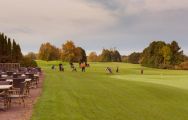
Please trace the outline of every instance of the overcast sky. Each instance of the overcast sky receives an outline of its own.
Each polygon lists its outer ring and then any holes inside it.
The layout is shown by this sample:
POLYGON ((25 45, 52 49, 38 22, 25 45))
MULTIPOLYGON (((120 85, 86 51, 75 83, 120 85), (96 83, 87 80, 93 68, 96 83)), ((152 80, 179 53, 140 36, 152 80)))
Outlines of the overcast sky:
POLYGON ((67 40, 73 40, 78 45, 87 50, 87 52, 94 51, 99 51, 103 48, 116 48, 123 54, 128 54, 134 51, 142 51, 151 41, 158 40, 163 40, 167 42, 174 40, 178 41, 184 51, 188 56, 188 0, 0 0, 0 32, 4 32, 5 34, 19 42, 24 53, 31 51, 37 52, 41 44, 45 42, 50 42, 59 47, 67 40))

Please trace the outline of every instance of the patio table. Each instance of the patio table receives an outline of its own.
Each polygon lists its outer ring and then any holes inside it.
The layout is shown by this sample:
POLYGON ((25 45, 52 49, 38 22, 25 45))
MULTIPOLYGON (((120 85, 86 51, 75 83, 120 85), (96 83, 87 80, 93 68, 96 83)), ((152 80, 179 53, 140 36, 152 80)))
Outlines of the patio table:
POLYGON ((12 86, 13 85, 0 85, 0 90, 9 90, 12 86))
POLYGON ((10 107, 9 103, 8 94, 8 89, 9 91, 12 87, 12 85, 0 85, 0 91, 5 93, 3 94, 5 95, 3 95, 5 100, 4 103, 4 110, 6 110, 10 107))

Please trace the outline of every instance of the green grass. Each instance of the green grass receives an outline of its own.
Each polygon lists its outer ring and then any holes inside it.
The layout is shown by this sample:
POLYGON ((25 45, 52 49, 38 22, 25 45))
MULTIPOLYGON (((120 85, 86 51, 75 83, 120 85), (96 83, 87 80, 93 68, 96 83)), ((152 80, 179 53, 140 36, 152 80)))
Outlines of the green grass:
POLYGON ((48 62, 38 61, 39 65, 42 67, 45 72, 45 78, 42 96, 41 96, 39 100, 35 106, 33 115, 31 120, 188 120, 188 71, 163 70, 147 68, 144 68, 144 75, 140 75, 140 70, 141 66, 137 65, 128 64, 122 63, 91 63, 91 67, 87 69, 87 73, 75 72, 71 72, 69 65, 65 63, 65 73, 50 70, 52 64, 59 64, 59 62, 48 62), (115 69, 116 65, 120 67, 120 73, 111 75, 106 74, 105 69, 108 65, 109 66, 115 69))

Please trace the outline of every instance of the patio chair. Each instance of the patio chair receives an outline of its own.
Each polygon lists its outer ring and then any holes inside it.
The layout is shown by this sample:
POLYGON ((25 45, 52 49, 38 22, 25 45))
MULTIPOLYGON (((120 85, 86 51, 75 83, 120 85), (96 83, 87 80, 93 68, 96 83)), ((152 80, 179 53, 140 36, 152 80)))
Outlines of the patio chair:
POLYGON ((25 80, 24 78, 13 78, 13 88, 20 88, 20 84, 26 81, 25 80))
POLYGON ((19 78, 13 78, 13 88, 20 88, 21 83, 25 82, 26 86, 26 95, 30 96, 29 95, 30 93, 30 88, 31 84, 30 81, 26 81, 26 78, 25 77, 21 77, 19 78))
POLYGON ((13 74, 13 78, 17 78, 21 76, 23 74, 19 73, 15 73, 17 74, 13 74))
POLYGON ((0 81, 6 81, 6 78, 0 78, 0 81))
POLYGON ((6 73, 8 76, 12 76, 14 72, 12 71, 8 71, 6 73))
POLYGON ((0 91, 0 102, 3 107, 4 108, 0 107, 5 110, 8 109, 9 104, 8 106, 9 101, 7 95, 5 91, 0 91))
POLYGON ((39 76, 37 75, 35 76, 34 74, 34 80, 36 87, 38 86, 39 82, 39 76))
POLYGON ((20 101, 18 102, 21 106, 22 102, 25 108, 25 98, 27 97, 26 92, 26 82, 22 82, 19 84, 19 88, 14 88, 11 90, 9 90, 9 94, 8 99, 9 97, 9 103, 11 107, 12 101, 12 100, 17 99, 20 101))
POLYGON ((30 73, 25 75, 28 77, 27 78, 31 79, 31 87, 33 88, 37 88, 38 84, 38 77, 35 77, 34 74, 30 73))

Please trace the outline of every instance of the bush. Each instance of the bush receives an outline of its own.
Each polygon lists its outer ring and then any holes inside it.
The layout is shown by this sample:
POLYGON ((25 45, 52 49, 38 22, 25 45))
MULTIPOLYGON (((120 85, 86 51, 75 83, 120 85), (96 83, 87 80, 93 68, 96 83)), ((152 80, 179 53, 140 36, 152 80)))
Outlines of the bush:
POLYGON ((128 62, 134 64, 139 64, 140 58, 141 57, 141 53, 139 53, 133 52, 135 53, 130 54, 128 58, 128 62))
POLYGON ((182 62, 180 65, 176 66, 176 69, 188 70, 188 61, 184 61, 186 62, 182 62))
POLYGON ((34 60, 29 57, 27 57, 25 56, 22 61, 21 64, 22 67, 37 67, 38 66, 35 60, 34 60))
POLYGON ((164 64, 160 64, 158 68, 161 69, 174 69, 176 68, 172 65, 164 64))

